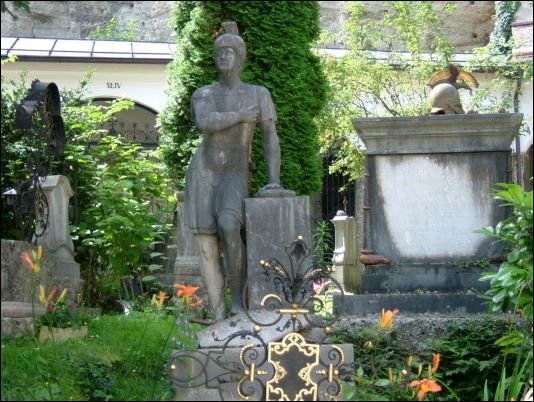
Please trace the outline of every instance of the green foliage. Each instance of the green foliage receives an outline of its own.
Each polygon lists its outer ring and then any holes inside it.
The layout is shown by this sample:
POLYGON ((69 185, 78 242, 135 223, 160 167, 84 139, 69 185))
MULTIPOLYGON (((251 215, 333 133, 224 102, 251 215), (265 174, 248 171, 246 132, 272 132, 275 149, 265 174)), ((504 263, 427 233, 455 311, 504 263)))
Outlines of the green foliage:
POLYGON ((510 217, 498 223, 495 228, 490 227, 480 230, 479 232, 505 242, 507 246, 506 251, 506 259, 500 266, 498 272, 484 272, 480 280, 490 280, 490 288, 487 292, 491 312, 509 312, 518 313, 524 323, 519 329, 509 328, 508 332, 496 341, 496 345, 500 347, 505 360, 510 362, 507 366, 503 364, 498 384, 484 384, 484 400, 490 400, 492 396, 487 389, 495 389, 494 400, 508 400, 517 399, 528 379, 532 378, 533 365, 532 342, 532 332, 533 312, 532 308, 533 288, 532 278, 533 266, 533 192, 524 192, 518 184, 498 183, 496 188, 491 192, 494 198, 503 202, 500 206, 512 208, 512 213, 510 217), (513 370, 509 367, 513 362, 513 370))
POLYGON ((333 255, 334 238, 333 233, 334 229, 332 223, 328 221, 321 220, 317 224, 313 236, 313 255, 315 264, 324 265, 330 265, 332 261, 333 255))
POLYGON ((524 379, 532 379, 532 350, 530 350, 524 359, 517 358, 513 368, 512 373, 508 378, 506 374, 506 368, 503 363, 500 377, 493 395, 493 399, 490 399, 490 393, 488 389, 487 379, 484 384, 484 388, 483 401, 487 401, 491 400, 498 401, 504 401, 525 400, 527 399, 520 399, 525 386, 529 388, 529 383, 521 380, 524 379))
POLYGON ((444 388, 448 390, 454 399, 459 400, 456 395, 445 382, 441 381, 441 377, 439 373, 440 363, 440 358, 439 354, 424 352, 411 355, 404 345, 398 338, 396 330, 392 329, 393 319, 398 310, 382 312, 378 326, 365 328, 354 331, 345 331, 341 333, 336 333, 333 340, 337 343, 353 343, 355 370, 355 389, 344 392, 343 399, 350 400, 396 401, 403 400, 413 400, 418 392, 422 392, 423 396, 428 392, 435 394, 430 400, 439 400, 443 398, 444 388))
MULTIPOLYGON (((213 2, 205 1, 184 1, 175 3, 171 18, 173 26, 178 35, 176 57, 168 66, 168 103, 159 117, 162 130, 160 144, 163 150, 164 159, 178 182, 183 183, 186 168, 193 153, 199 142, 200 132, 195 128, 191 118, 190 101, 193 90, 216 81, 216 72, 213 60, 213 41, 219 32, 221 21, 235 20, 242 31, 242 36, 247 46, 247 58, 242 76, 242 81, 264 86, 270 90, 277 112, 277 131, 279 135, 282 156, 281 167, 281 184, 301 194, 309 194, 320 189, 322 175, 321 162, 318 156, 318 131, 313 119, 323 107, 326 90, 326 85, 317 56, 311 53, 310 48, 319 36, 319 8, 317 2, 310 1, 300 2, 280 1, 276 2, 236 1, 213 2)), ((265 163, 262 154, 262 140, 257 134, 253 141, 252 160, 257 169, 253 174, 251 186, 253 193, 266 183, 265 163)))
MULTIPOLYGON (((32 338, 20 338, 2 337, 2 400, 172 400, 174 394, 166 367, 172 350, 176 347, 175 341, 179 340, 183 343, 189 343, 174 321, 175 317, 144 312, 132 314, 128 316, 112 316, 104 315, 89 323, 89 336, 83 340, 72 339, 62 343, 47 342, 40 343, 32 338)), ((196 324, 192 328, 193 334, 200 329, 196 324)))
POLYGON ((497 188, 492 191, 493 198, 504 201, 500 206, 513 208, 512 215, 507 219, 498 223, 494 230, 491 226, 478 232, 490 236, 495 237, 499 240, 507 243, 506 259, 499 268, 498 272, 485 272, 480 279, 484 281, 490 280, 491 289, 486 293, 491 296, 491 312, 504 312, 522 310, 525 316, 532 322, 532 308, 533 286, 532 276, 533 266, 533 220, 532 216, 533 206, 533 192, 524 192, 518 184, 498 183, 497 188))
MULTIPOLYGON (((94 173, 85 190, 94 197, 85 206, 80 215, 79 226, 73 230, 78 235, 79 245, 77 250, 80 254, 93 256, 89 268, 94 281, 105 281, 109 293, 115 294, 120 291, 121 279, 125 277, 132 279, 145 275, 145 282, 153 278, 148 267, 152 251, 150 247, 157 240, 163 241, 166 233, 170 228, 171 211, 167 199, 173 200, 168 181, 161 173, 161 167, 154 160, 158 153, 150 152, 146 154, 140 151, 140 145, 122 142, 119 138, 104 137, 98 144, 92 147, 91 154, 94 173)), ((102 297, 107 298, 105 294, 91 296, 97 300, 102 297)), ((71 162, 76 160, 70 154, 66 159, 71 162)))
MULTIPOLYGON (((452 325, 445 338, 436 341, 432 347, 441 357, 439 377, 442 383, 448 383, 461 400, 481 400, 483 393, 482 384, 487 380, 490 388, 494 388, 498 381, 503 358, 499 346, 494 343, 507 331, 507 323, 499 320, 486 319, 466 321, 465 323, 452 325)), ((443 400, 450 400, 450 396, 443 394, 443 400)))
MULTIPOLYGON (((29 13, 30 12, 29 1, 11 1, 12 5, 13 5, 14 9, 18 9, 22 8, 23 9, 27 12, 29 13)), ((4 1, 2 1, 1 0, 0 9, 2 13, 6 12, 11 15, 14 19, 18 19, 18 17, 12 13, 12 11, 8 8, 6 4, 8 2, 4 1)))
POLYGON ((345 42, 348 51, 343 57, 335 57, 322 52, 321 57, 330 88, 327 104, 319 118, 321 153, 325 155, 336 153, 336 159, 330 167, 330 173, 339 172, 348 176, 350 183, 363 176, 364 155, 350 119, 389 116, 411 116, 428 114, 430 107, 427 100, 429 88, 425 83, 432 74, 447 65, 452 55, 452 49, 443 31, 443 20, 451 16, 454 8, 448 5, 438 11, 436 2, 426 1, 383 2, 388 11, 380 22, 366 19, 364 2, 347 2, 349 17, 344 29, 348 33, 345 42), (379 44, 389 47, 390 52, 381 60, 373 50, 379 44), (408 61, 400 52, 406 50, 412 59, 408 61))
POLYGON ((460 269, 470 270, 475 269, 483 269, 488 268, 491 264, 491 259, 489 258, 482 258, 484 259, 475 260, 453 261, 449 261, 447 265, 450 267, 456 267, 460 269))
POLYGON ((515 13, 520 7, 522 1, 495 1, 495 23, 493 32, 491 33, 489 42, 487 46, 491 49, 491 53, 506 54, 510 54, 512 50, 513 46, 511 46, 510 40, 512 37, 512 24, 515 13))
POLYGON ((108 40, 117 40, 132 41, 136 40, 137 35, 135 25, 135 20, 131 18, 128 22, 128 29, 122 29, 117 26, 117 21, 116 17, 111 17, 109 23, 104 27, 98 26, 95 30, 90 32, 85 39, 108 40))
MULTIPOLYGON (((174 197, 170 183, 158 159, 159 152, 142 152, 138 145, 124 143, 120 138, 108 136, 107 131, 100 128, 118 111, 134 106, 131 101, 115 100, 106 106, 96 106, 87 101, 87 88, 93 72, 89 71, 82 79, 78 88, 62 90, 62 114, 65 125, 66 146, 64 159, 54 162, 53 173, 67 176, 74 191, 71 229, 86 288, 84 294, 91 304, 101 304, 109 308, 115 299, 124 297, 121 288, 121 279, 138 279, 141 283, 142 291, 153 286, 155 266, 149 261, 154 255, 154 244, 163 239, 172 219, 174 197)), ((24 85, 5 80, 2 76, 2 143, 7 145, 2 147, 2 192, 28 179, 31 173, 25 165, 26 155, 31 154, 32 148, 23 132, 14 129, 15 109, 27 93, 24 85)), ((3 204, 2 209, 2 221, 9 223, 2 226, 2 238, 12 238, 9 228, 15 227, 12 211, 3 204)))

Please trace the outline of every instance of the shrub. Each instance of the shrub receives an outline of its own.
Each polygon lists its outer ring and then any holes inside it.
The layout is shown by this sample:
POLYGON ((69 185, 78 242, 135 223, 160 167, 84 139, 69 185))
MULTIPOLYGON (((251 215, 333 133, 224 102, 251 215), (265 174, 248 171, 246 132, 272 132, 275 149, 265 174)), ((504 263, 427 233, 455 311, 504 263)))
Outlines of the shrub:
MULTIPOLYGON (((177 180, 183 185, 184 174, 192 154, 199 142, 200 133, 191 120, 190 101, 193 90, 216 81, 216 72, 213 61, 213 42, 223 21, 232 20, 237 22, 247 47, 247 58, 242 76, 243 81, 264 86, 270 90, 277 112, 277 131, 279 135, 282 159, 281 164, 281 184, 301 194, 309 194, 320 190, 322 172, 318 141, 318 131, 313 119, 323 107, 326 90, 325 79, 321 70, 318 57, 311 52, 310 48, 319 35, 319 8, 317 2, 310 1, 296 2, 283 1, 273 2, 251 2, 229 1, 221 2, 199 1, 185 1, 175 3, 171 19, 178 36, 176 58, 169 64, 168 96, 170 100, 159 117, 162 127, 161 144, 165 161, 177 180)), ((257 169, 253 174, 251 186, 253 193, 266 183, 266 173, 261 138, 256 134, 252 149, 252 160, 257 169)))

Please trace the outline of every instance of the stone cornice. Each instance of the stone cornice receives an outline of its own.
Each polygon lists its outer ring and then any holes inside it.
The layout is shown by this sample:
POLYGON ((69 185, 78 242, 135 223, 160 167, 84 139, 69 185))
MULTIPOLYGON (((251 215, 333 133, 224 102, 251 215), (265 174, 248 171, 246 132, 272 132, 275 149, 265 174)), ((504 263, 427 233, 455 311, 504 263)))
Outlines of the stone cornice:
POLYGON ((508 151, 513 139, 517 134, 523 118, 523 113, 503 113, 497 114, 434 115, 411 117, 390 117, 366 119, 353 119, 352 122, 358 134, 364 143, 369 155, 468 152, 508 151))

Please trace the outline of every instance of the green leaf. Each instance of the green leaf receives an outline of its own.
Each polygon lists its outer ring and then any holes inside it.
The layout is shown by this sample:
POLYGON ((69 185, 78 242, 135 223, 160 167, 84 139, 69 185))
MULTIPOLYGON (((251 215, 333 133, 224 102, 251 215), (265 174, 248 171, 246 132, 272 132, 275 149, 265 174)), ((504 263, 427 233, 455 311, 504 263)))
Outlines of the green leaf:
POLYGON ((386 386, 390 385, 392 383, 388 380, 390 379, 380 379, 373 383, 377 386, 383 387, 386 386))
POLYGON ((160 269, 163 268, 163 265, 157 264, 152 264, 148 266, 148 269, 152 272, 160 269))
POLYGON ((157 279, 157 277, 149 275, 145 276, 142 279, 143 282, 148 282, 153 281, 157 279))

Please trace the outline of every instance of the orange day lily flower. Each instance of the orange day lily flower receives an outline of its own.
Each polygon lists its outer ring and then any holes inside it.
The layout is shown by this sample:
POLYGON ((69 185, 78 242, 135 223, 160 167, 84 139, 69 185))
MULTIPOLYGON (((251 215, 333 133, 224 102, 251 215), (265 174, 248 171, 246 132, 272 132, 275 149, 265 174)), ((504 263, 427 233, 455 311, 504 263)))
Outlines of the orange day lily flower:
POLYGON ((49 294, 46 299, 47 303, 50 303, 57 292, 58 289, 55 287, 54 287, 49 294))
POLYGON ((433 374, 436 372, 439 366, 440 360, 440 354, 433 353, 433 364, 430 373, 433 374))
POLYGON ((384 312, 383 308, 382 311, 381 317, 379 323, 379 328, 382 329, 390 329, 393 323, 393 320, 395 316, 399 311, 399 309, 394 309, 393 311, 389 310, 388 310, 384 312))
POLYGON ((46 306, 47 303, 45 294, 45 290, 42 284, 40 285, 39 286, 39 302, 44 306, 46 306))
POLYGON ((21 257, 27 264, 32 271, 37 275, 40 271, 40 261, 42 257, 42 249, 43 251, 42 245, 38 245, 37 251, 33 250, 31 252, 33 257, 33 261, 29 254, 25 251, 21 253, 21 257))
MULTIPOLYGON (((164 300, 166 297, 166 292, 162 291, 160 291, 159 294, 159 296, 157 300, 155 300, 156 308, 157 306, 158 311, 162 309, 163 307, 164 300)), ((154 297, 155 299, 155 294, 154 297)))
POLYGON ((203 301, 195 295, 193 295, 192 298, 193 298, 197 301, 193 302, 190 302, 188 305, 189 308, 195 308, 201 306, 203 303, 203 301))
POLYGON ((180 284, 175 284, 172 286, 178 289, 176 294, 178 298, 182 298, 185 304, 190 308, 194 308, 202 305, 202 299, 201 301, 195 293, 200 287, 182 285, 180 284), (190 299, 194 299, 196 301, 190 301, 190 299))
POLYGON ((35 271, 35 265, 33 261, 31 259, 28 253, 26 252, 22 252, 21 257, 28 265, 31 270, 34 271, 35 271))
POLYGON ((441 386, 438 385, 434 380, 430 380, 426 378, 420 380, 413 380, 408 386, 413 387, 418 389, 418 400, 421 401, 423 400, 424 396, 427 392, 431 392, 435 393, 441 391, 441 386))
POLYGON ((186 303, 188 302, 190 297, 194 295, 199 288, 200 287, 188 286, 179 284, 175 284, 172 286, 178 289, 177 293, 177 297, 182 297, 186 303))

